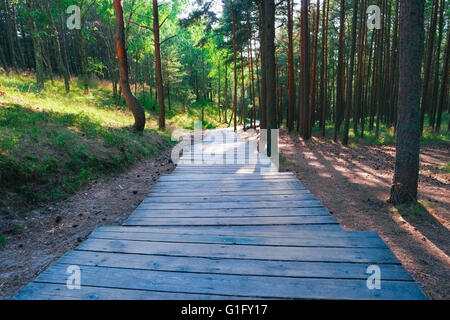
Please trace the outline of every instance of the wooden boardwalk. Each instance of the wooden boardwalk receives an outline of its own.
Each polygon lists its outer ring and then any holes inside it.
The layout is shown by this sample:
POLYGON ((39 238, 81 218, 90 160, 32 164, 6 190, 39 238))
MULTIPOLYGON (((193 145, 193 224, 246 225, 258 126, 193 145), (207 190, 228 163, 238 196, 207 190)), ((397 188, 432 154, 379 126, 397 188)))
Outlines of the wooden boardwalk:
POLYGON ((215 130, 207 136, 202 144, 193 146, 190 152, 184 153, 179 164, 172 174, 162 176, 145 199, 122 226, 99 227, 73 251, 68 252, 16 295, 15 299, 273 299, 423 299, 427 298, 379 236, 373 232, 345 231, 323 205, 290 173, 279 173, 275 170, 267 170, 266 165, 249 160, 258 155, 253 143, 246 142, 229 130, 215 130), (70 289, 66 286, 68 275, 67 268, 72 265, 80 266, 81 274, 81 289, 70 289), (379 266, 381 273, 381 288, 369 290, 367 286, 369 265, 379 266), (220 139, 226 135, 234 140, 225 142, 220 139), (261 169, 272 172, 261 175, 261 169), (229 161, 220 164, 220 159, 229 161))

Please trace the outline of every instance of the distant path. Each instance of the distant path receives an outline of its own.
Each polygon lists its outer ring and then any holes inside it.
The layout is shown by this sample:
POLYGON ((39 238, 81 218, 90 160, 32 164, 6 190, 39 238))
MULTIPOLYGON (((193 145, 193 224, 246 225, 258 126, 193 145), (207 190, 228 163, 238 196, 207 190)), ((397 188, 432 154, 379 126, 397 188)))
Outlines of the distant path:
POLYGON ((426 299, 424 293, 403 268, 398 260, 375 232, 345 231, 323 205, 290 173, 273 172, 262 174, 269 159, 258 153, 253 143, 246 142, 228 128, 209 132, 202 144, 194 146, 183 155, 179 164, 172 174, 162 176, 145 199, 121 227, 100 227, 73 251, 68 252, 16 295, 15 299, 227 299, 268 298, 357 299, 426 299), (68 276, 67 269, 70 265, 79 266, 81 271, 81 289, 69 290, 66 286, 68 276), (368 268, 372 264, 381 271, 381 289, 367 288, 368 268), (262 163, 247 164, 253 156, 258 157, 262 163), (233 140, 222 141, 225 136, 233 140))

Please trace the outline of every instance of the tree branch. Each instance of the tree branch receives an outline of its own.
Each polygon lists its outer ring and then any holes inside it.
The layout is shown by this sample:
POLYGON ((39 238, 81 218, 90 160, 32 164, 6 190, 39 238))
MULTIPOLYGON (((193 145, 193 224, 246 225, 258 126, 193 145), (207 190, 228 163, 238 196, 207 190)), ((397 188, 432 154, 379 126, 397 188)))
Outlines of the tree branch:
POLYGON ((140 27, 144 29, 151 30, 149 31, 155 32, 152 30, 154 29, 150 27, 145 25, 141 25, 133 21, 129 21, 129 23, 140 27))
POLYGON ((174 35, 170 36, 169 38, 167 38, 160 43, 161 46, 164 42, 165 42, 177 36, 178 35, 174 35))

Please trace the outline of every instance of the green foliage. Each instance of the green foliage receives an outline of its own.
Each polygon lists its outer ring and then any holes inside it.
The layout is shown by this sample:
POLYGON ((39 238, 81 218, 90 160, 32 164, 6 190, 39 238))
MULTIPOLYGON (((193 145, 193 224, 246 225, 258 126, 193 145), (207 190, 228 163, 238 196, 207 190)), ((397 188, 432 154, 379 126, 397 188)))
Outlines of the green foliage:
POLYGON ((60 199, 77 190, 98 176, 120 171, 139 160, 153 156, 170 146, 168 134, 149 127, 140 136, 129 130, 133 122, 133 118, 129 111, 123 110, 112 105, 109 90, 102 86, 92 86, 90 95, 82 95, 83 87, 72 86, 72 91, 68 96, 64 92, 64 84, 60 81, 55 81, 55 86, 48 86, 45 91, 39 92, 29 89, 33 79, 27 76, 9 75, 0 74, 0 80, 7 95, 0 98, 0 190, 8 190, 21 195, 21 200, 30 203, 60 199))

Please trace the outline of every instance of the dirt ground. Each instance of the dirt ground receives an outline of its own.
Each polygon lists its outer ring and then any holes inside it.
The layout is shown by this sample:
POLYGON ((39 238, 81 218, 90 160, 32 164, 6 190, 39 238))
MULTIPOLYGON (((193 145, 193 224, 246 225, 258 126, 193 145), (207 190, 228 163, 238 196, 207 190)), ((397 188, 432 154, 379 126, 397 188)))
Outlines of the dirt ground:
POLYGON ((154 159, 139 163, 126 172, 114 178, 102 179, 93 182, 83 190, 66 200, 35 209, 23 215, 24 218, 6 219, 0 215, 0 232, 7 236, 7 244, 0 248, 0 299, 7 299, 11 297, 52 263, 68 251, 74 248, 81 242, 96 228, 102 225, 121 225, 145 197, 161 174, 169 173, 175 168, 170 160, 170 149, 163 154, 154 159))
POLYGON ((446 166, 450 161, 450 145, 445 143, 423 146, 420 151, 419 205, 412 207, 395 208, 387 202, 392 181, 395 159, 395 147, 368 145, 361 143, 346 147, 336 143, 329 139, 315 136, 307 143, 296 135, 283 132, 280 135, 280 170, 294 172, 301 181, 330 211, 347 230, 375 230, 387 244, 412 276, 432 299, 450 299, 450 175, 446 166))

